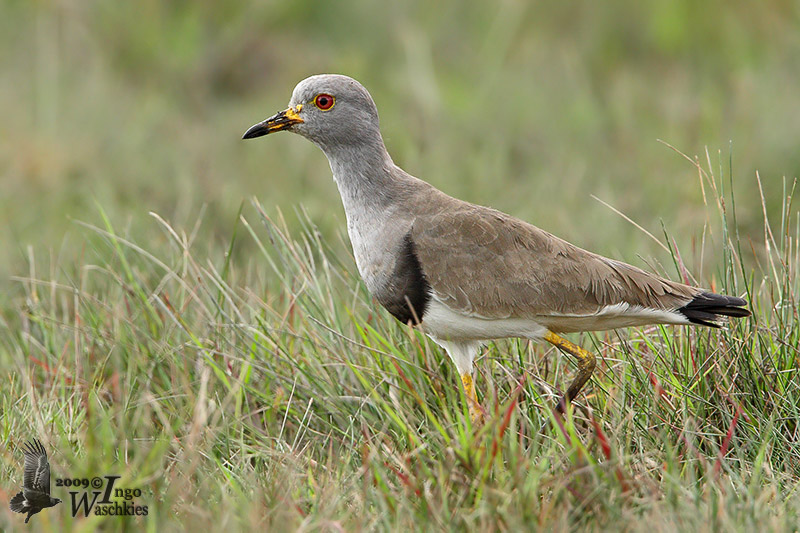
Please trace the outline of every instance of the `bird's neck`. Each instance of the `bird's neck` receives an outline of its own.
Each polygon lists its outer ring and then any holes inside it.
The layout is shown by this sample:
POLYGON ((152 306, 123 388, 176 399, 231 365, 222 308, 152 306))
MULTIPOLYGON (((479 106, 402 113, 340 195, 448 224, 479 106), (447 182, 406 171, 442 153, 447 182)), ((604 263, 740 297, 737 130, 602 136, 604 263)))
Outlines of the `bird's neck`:
POLYGON ((357 267, 369 290, 374 293, 381 292, 390 280, 394 256, 388 251, 397 249, 413 223, 413 213, 403 207, 413 187, 412 179, 395 165, 381 142, 380 145, 350 145, 342 150, 323 148, 328 159, 342 200, 347 221, 347 227, 357 267))
POLYGON ((323 147, 348 216, 357 212, 375 212, 386 208, 398 200, 399 186, 396 168, 381 139, 377 138, 376 142, 357 145, 323 147))

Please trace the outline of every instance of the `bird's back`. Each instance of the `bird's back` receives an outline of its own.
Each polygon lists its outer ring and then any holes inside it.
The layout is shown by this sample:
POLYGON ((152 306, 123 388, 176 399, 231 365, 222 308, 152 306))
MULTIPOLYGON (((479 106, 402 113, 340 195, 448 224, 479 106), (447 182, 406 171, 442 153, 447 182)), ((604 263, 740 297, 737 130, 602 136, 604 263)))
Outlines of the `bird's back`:
POLYGON ((569 318, 593 315, 610 306, 627 306, 658 310, 675 310, 690 301, 702 290, 664 279, 633 266, 586 251, 528 223, 496 210, 453 198, 430 186, 420 186, 415 197, 407 203, 413 220, 411 235, 422 270, 436 297, 452 309, 468 315, 494 319, 511 318, 530 318, 562 325, 554 330, 583 330, 582 326, 569 327, 569 318))

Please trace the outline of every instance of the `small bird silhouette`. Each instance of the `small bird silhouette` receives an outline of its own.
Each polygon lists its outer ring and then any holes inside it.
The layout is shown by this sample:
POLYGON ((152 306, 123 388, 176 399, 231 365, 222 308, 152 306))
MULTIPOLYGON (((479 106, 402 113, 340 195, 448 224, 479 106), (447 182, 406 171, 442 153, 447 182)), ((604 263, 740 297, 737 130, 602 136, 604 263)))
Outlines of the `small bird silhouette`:
POLYGON ((24 470, 23 490, 11 499, 10 506, 12 511, 20 513, 28 513, 25 523, 35 514, 46 508, 59 504, 62 500, 50 497, 50 467, 44 446, 35 438, 26 444, 23 449, 25 457, 24 470))

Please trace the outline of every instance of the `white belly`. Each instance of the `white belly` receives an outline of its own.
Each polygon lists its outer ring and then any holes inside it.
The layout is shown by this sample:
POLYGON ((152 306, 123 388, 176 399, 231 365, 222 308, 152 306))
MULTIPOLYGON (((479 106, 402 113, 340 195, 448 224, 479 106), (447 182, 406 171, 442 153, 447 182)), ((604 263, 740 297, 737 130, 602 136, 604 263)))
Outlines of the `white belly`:
POLYGON ((478 341, 514 337, 530 338, 536 340, 541 339, 547 332, 547 328, 536 321, 522 318, 489 319, 465 315, 453 310, 439 301, 436 297, 432 297, 429 303, 423 318, 422 329, 432 337, 443 340, 466 341, 472 340, 478 341))
POLYGON ((649 309, 621 304, 604 307, 598 313, 583 315, 558 315, 538 316, 534 318, 512 318, 494 319, 465 315, 445 305, 434 296, 430 301, 422 323, 423 331, 435 338, 445 340, 485 340, 517 337, 538 340, 544 337, 548 330, 558 332, 598 331, 651 324, 689 324, 688 320, 681 314, 673 311, 649 309))

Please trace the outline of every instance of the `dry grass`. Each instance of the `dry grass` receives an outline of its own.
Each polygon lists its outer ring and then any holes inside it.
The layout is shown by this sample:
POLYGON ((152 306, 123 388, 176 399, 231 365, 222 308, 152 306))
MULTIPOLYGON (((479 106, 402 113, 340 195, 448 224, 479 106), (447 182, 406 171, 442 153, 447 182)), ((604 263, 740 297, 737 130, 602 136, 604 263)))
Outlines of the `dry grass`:
MULTIPOLYGON (((50 452, 54 478, 120 474, 123 486, 143 488, 148 518, 71 517, 66 503, 32 517, 31 531, 147 531, 532 530, 720 531, 795 530, 800 522, 798 431, 798 242, 800 231, 793 180, 776 177, 797 171, 798 106, 794 12, 777 1, 752 7, 684 1, 656 8, 625 4, 529 7, 521 3, 394 7, 368 3, 202 4, 6 3, 0 22, 0 108, 8 135, 0 145, 3 185, 0 201, 0 367, 0 430, 5 445, 0 462, 0 501, 7 502, 21 482, 19 445, 36 435, 50 452), (746 295, 754 315, 723 330, 649 328, 575 338, 601 355, 600 368, 574 414, 559 425, 548 410, 573 371, 567 357, 517 340, 490 344, 478 363, 477 389, 489 416, 482 428, 471 427, 453 367, 433 343, 398 324, 374 303, 355 274, 327 164, 314 147, 288 136, 249 146, 237 141, 244 128, 285 104, 294 81, 317 71, 344 71, 365 81, 377 98, 389 147, 398 163, 450 193, 512 212, 585 247, 726 293, 746 295), (654 139, 679 147, 724 146, 687 162, 654 139), (605 201, 651 234, 640 230, 589 196, 605 201), (285 220, 275 206, 304 205, 285 220)), ((3 506, 0 529, 18 530, 22 520, 3 506)))

